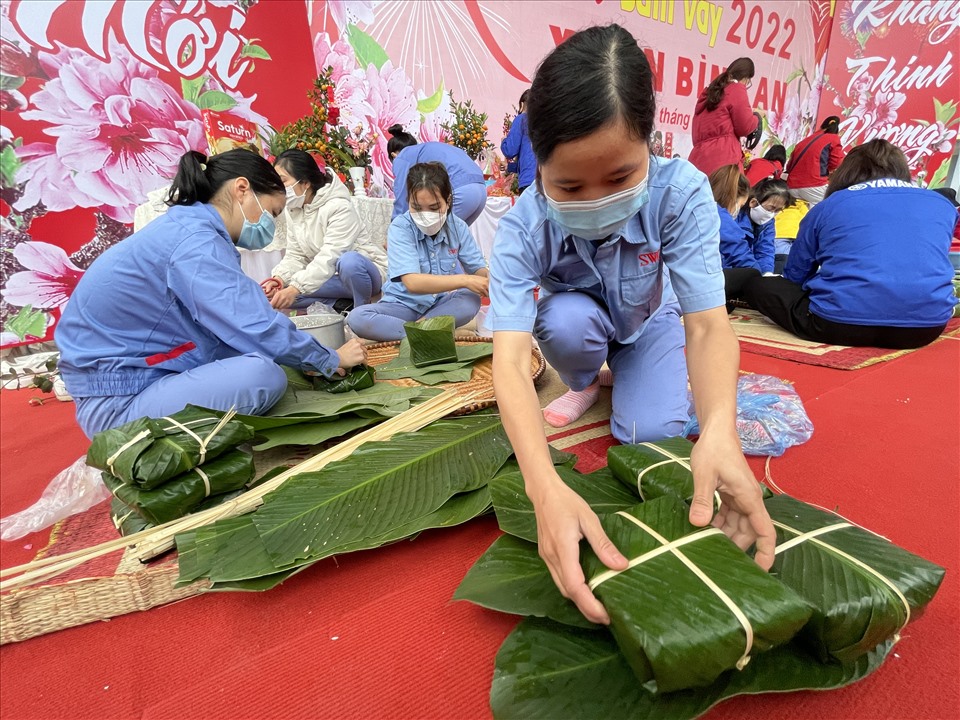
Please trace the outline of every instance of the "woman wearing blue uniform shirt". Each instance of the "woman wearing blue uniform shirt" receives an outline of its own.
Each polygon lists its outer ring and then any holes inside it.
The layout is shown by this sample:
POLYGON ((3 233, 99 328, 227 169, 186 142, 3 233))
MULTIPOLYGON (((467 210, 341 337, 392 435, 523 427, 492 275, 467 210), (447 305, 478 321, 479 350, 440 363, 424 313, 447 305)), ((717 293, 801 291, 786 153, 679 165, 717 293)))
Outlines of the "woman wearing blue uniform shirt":
POLYGON ((268 245, 273 236, 274 219, 285 208, 284 184, 269 162, 254 153, 238 149, 208 158, 190 151, 181 160, 168 197, 169 211, 101 255, 82 276, 56 328, 55 339, 60 350, 59 373, 76 402, 77 420, 88 436, 144 416, 163 417, 189 404, 250 414, 266 412, 286 389, 286 376, 277 362, 328 376, 364 361, 365 351, 356 339, 334 351, 296 329, 289 319, 273 310, 259 285, 242 273, 237 246, 256 250, 268 245))
POLYGON ((347 324, 360 337, 380 341, 400 340, 405 336, 404 323, 428 317, 447 315, 454 316, 456 327, 465 324, 475 316, 488 289, 488 273, 483 255, 465 223, 449 211, 454 199, 449 176, 440 162, 414 164, 406 178, 406 194, 409 198, 409 210, 393 220, 388 230, 387 254, 389 282, 384 286, 382 300, 354 309, 347 318, 347 324))
POLYGON ((833 344, 904 349, 922 347, 939 337, 952 315, 955 302, 952 285, 954 271, 949 258, 949 247, 956 215, 948 200, 931 191, 913 186, 905 154, 886 140, 876 139, 852 149, 829 180, 824 200, 811 209, 801 224, 781 278, 757 278, 744 285, 743 296, 756 309, 787 330, 804 339, 833 344))
POLYGON ((526 101, 530 90, 525 90, 520 97, 519 112, 513 122, 507 135, 501 143, 501 149, 505 157, 517 157, 518 187, 521 194, 536 178, 536 159, 531 146, 527 130, 526 101))
POLYGON ((577 32, 543 60, 531 87, 528 105, 529 136, 539 164, 539 179, 501 221, 493 253, 490 288, 494 339, 494 384, 502 418, 514 448, 537 519, 540 552, 558 586, 592 622, 610 622, 606 612, 587 587, 579 560, 579 540, 586 538, 607 567, 624 570, 628 561, 611 545, 591 508, 562 482, 551 463, 536 392, 529 373, 530 338, 535 335, 541 350, 571 390, 564 411, 574 415, 597 398, 600 368, 606 360, 614 377, 612 431, 620 442, 643 442, 680 434, 687 416, 686 389, 688 369, 698 416, 707 420, 690 459, 696 488, 689 519, 700 527, 712 521, 714 492, 719 491, 723 503, 713 521, 744 548, 757 541, 757 561, 763 568, 772 565, 775 532, 761 500, 760 488, 743 458, 735 423, 739 347, 724 310, 724 283, 720 264, 717 210, 704 176, 686 161, 652 158, 648 146, 656 113, 652 74, 643 52, 625 28, 613 24, 577 32))
POLYGON ((407 174, 414 165, 422 163, 439 162, 445 167, 453 189, 453 214, 471 226, 484 209, 487 197, 485 179, 479 166, 463 150, 447 143, 435 142, 418 143, 415 137, 404 131, 400 125, 395 125, 387 129, 391 136, 387 149, 393 165, 395 202, 393 213, 394 219, 407 212, 409 206, 406 185, 407 174))

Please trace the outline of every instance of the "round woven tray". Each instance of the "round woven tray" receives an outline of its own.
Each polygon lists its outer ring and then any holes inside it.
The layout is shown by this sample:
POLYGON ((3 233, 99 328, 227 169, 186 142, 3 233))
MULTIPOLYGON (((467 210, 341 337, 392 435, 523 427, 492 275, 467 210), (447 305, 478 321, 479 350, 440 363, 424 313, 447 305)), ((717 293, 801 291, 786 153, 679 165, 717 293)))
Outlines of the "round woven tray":
MULTIPOLYGON (((488 357, 474 363, 471 379, 467 382, 457 383, 441 383, 431 387, 444 388, 451 388, 461 395, 479 393, 483 399, 465 406, 453 414, 464 414, 495 405, 492 375, 492 358, 488 357)), ((367 345, 368 358, 367 363, 375 367, 395 359, 399 352, 400 341, 393 341, 367 345)), ((546 367, 545 359, 537 348, 533 347, 531 354, 531 372, 534 383, 538 382, 544 374, 546 367)), ((481 342, 490 342, 489 338, 459 336, 455 338, 458 345, 463 345, 481 342)), ((398 386, 411 387, 421 384, 412 379, 382 380, 398 386)))

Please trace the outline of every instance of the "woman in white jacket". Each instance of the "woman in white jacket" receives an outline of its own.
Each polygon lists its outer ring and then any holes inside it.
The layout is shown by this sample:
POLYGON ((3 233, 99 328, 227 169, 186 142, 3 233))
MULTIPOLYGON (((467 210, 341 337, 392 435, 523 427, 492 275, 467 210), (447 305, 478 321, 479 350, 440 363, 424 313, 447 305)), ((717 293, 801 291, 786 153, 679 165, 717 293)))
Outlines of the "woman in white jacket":
POLYGON ((276 159, 274 166, 286 186, 287 246, 284 258, 273 270, 273 277, 262 284, 273 307, 279 310, 304 308, 318 301, 332 306, 339 300, 345 299, 357 306, 368 304, 379 293, 386 278, 387 260, 385 250, 370 238, 351 202, 349 190, 332 171, 321 171, 310 154, 293 149, 282 152, 276 159))

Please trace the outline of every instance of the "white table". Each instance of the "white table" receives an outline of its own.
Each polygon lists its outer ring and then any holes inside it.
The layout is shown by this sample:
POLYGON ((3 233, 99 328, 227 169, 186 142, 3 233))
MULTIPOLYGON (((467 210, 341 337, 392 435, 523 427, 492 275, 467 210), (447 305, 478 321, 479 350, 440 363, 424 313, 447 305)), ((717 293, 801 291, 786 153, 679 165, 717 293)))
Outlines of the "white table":
POLYGON ((488 263, 491 257, 496 233, 500 220, 513 206, 516 198, 510 197, 488 197, 483 211, 471 227, 471 232, 477 241, 484 256, 488 263))

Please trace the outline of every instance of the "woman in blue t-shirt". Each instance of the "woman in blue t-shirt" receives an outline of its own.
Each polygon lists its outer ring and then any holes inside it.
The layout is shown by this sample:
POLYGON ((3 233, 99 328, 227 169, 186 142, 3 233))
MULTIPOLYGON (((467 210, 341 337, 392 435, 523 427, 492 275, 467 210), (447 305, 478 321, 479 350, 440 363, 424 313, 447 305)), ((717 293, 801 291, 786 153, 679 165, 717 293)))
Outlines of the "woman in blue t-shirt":
POLYGON ((609 622, 608 615, 587 586, 579 561, 580 539, 586 539, 608 567, 620 571, 628 565, 603 532, 595 512, 561 480, 551 462, 541 420, 557 425, 573 420, 595 401, 605 378, 612 383, 611 431, 620 442, 643 442, 679 435, 688 416, 687 372, 699 415, 708 419, 691 455, 695 492, 689 519, 700 527, 711 522, 715 490, 723 500, 714 522, 744 547, 757 541, 757 563, 771 567, 776 534, 761 500, 760 489, 743 456, 735 426, 739 348, 725 313, 716 206, 703 174, 686 161, 653 157, 648 146, 657 112, 652 70, 636 39, 620 25, 588 28, 569 37, 540 64, 528 95, 528 131, 540 174, 499 224, 491 262, 490 288, 494 345, 493 377, 500 414, 523 474, 526 489, 536 513, 540 551, 557 585, 593 622, 609 622), (529 369, 532 338, 571 391, 541 411, 529 369))
POLYGON ((767 317, 801 338, 830 344, 908 349, 924 346, 939 337, 952 314, 955 302, 952 285, 954 272, 948 253, 956 213, 948 201, 932 191, 913 186, 905 154, 886 140, 875 139, 853 149, 831 177, 823 200, 804 219, 781 278, 757 278, 744 285, 743 298, 767 317))
POLYGON ((380 302, 359 306, 349 314, 346 323, 359 337, 380 341, 400 340, 405 336, 404 323, 424 318, 445 315, 453 316, 457 326, 466 324, 477 314, 482 299, 488 292, 488 273, 485 260, 466 223, 451 211, 454 201, 450 179, 443 165, 437 161, 413 165, 405 177, 408 211, 393 220, 387 233, 388 278, 380 302))

